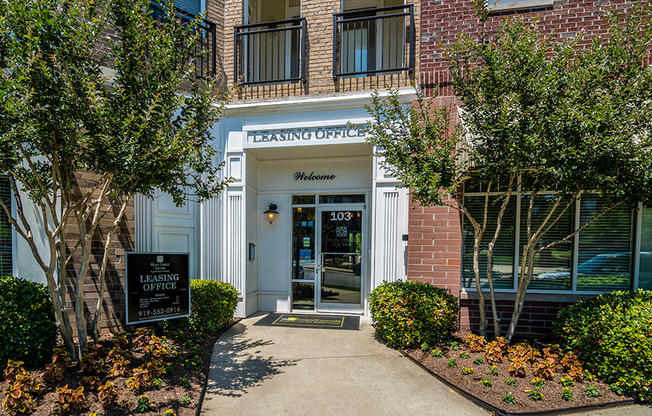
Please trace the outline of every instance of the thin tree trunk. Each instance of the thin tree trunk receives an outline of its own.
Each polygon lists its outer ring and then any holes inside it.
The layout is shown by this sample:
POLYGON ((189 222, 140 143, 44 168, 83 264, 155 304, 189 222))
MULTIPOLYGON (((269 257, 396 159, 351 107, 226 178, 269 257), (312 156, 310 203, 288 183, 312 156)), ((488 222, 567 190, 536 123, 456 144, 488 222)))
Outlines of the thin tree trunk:
POLYGON ((479 258, 480 244, 482 237, 482 232, 476 232, 474 236, 473 268, 474 272, 475 280, 478 296, 480 319, 480 334, 486 338, 486 334, 487 326, 485 308, 485 298, 482 289, 480 277, 479 262, 479 258))
POLYGON ((95 342, 99 342, 99 324, 102 314, 102 309, 106 284, 106 269, 108 258, 108 253, 112 238, 126 210, 130 198, 127 196, 121 205, 119 212, 114 221, 111 228, 107 234, 104 246, 104 250, 100 274, 100 288, 98 296, 98 299, 92 322, 93 335, 95 342))
POLYGON ((501 231, 502 221, 505 212, 512 194, 512 186, 514 177, 511 178, 508 191, 501 206, 497 220, 496 230, 492 239, 488 246, 487 261, 487 276, 490 292, 490 298, 493 318, 494 334, 495 338, 501 336, 500 324, 501 320, 498 311, 495 298, 495 293, 492 275, 491 274, 492 269, 493 251, 496 243, 501 231))

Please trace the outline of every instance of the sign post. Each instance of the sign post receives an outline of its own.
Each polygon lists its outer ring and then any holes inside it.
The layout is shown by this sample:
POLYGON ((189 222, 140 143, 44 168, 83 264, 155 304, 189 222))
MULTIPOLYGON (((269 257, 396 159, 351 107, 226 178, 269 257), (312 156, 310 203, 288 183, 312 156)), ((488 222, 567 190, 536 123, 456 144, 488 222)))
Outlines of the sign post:
POLYGON ((126 324, 130 325, 169 319, 190 317, 190 294, 189 253, 137 253, 131 252, 126 254, 126 324))

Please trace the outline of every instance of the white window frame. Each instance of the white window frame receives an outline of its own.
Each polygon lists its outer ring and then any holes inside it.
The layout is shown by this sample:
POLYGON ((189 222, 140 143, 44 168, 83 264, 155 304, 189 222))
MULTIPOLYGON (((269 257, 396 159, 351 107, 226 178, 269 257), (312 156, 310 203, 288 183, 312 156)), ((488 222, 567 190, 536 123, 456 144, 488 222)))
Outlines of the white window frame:
POLYGON ((507 11, 529 9, 533 9, 553 6, 555 0, 519 0, 521 1, 505 2, 501 4, 499 0, 496 4, 487 6, 489 12, 494 12, 507 11))

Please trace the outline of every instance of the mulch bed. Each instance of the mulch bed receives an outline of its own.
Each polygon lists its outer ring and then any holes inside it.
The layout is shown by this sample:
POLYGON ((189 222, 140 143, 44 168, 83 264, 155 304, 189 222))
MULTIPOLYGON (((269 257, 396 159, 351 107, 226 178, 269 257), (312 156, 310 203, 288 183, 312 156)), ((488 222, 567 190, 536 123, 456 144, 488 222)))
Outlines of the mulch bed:
POLYGON ((562 396, 563 387, 558 381, 567 374, 560 371, 550 380, 545 380, 545 386, 541 389, 543 400, 535 401, 528 396, 527 390, 532 390, 531 380, 535 377, 529 369, 524 378, 512 377, 509 373, 509 360, 506 356, 500 363, 488 364, 486 360, 481 364, 474 363, 474 358, 485 356, 480 352, 472 352, 464 343, 462 338, 458 338, 456 351, 447 346, 436 347, 443 352, 442 358, 435 358, 430 351, 425 352, 420 349, 404 350, 404 354, 440 379, 459 390, 477 403, 493 411, 504 414, 530 414, 544 412, 555 414, 583 407, 597 407, 630 404, 635 401, 617 395, 609 389, 608 385, 596 379, 578 382, 570 388, 574 396, 573 401, 563 401, 562 396), (600 397, 588 397, 584 389, 593 384, 600 392, 600 397), (515 404, 508 404, 502 400, 506 393, 511 393, 515 399, 515 404), (516 379, 516 387, 507 385, 505 381, 510 378, 516 379), (491 379, 491 387, 483 385, 480 381, 488 377, 491 379), (473 374, 462 375, 463 368, 473 368, 473 374), (457 367, 449 367, 448 362, 453 357, 457 362, 457 367), (492 365, 496 366, 494 375, 489 375, 492 365), (468 358, 461 358, 462 353, 469 354, 468 358))
MULTIPOLYGON (((171 408, 177 416, 193 416, 198 413, 207 379, 213 346, 216 340, 228 327, 215 336, 203 336, 196 334, 167 331, 158 335, 166 336, 166 347, 178 351, 179 359, 165 359, 171 365, 172 371, 160 376, 164 384, 159 390, 150 385, 140 391, 134 391, 127 388, 126 381, 129 375, 122 377, 112 377, 107 374, 111 367, 110 362, 104 365, 105 371, 100 376, 101 382, 112 381, 119 391, 121 401, 128 403, 125 408, 107 409, 102 408, 95 388, 84 386, 86 402, 84 409, 68 412, 74 415, 87 415, 94 412, 106 416, 135 414, 139 395, 147 395, 153 408, 141 414, 160 415, 171 408), (186 405, 182 404, 182 399, 186 395, 191 401, 186 405), (186 387, 182 386, 183 379, 187 380, 186 387)), ((57 389, 66 385, 74 389, 83 384, 81 380, 90 374, 81 370, 79 363, 65 370, 62 382, 45 382, 41 379, 46 366, 30 371, 30 375, 42 383, 41 394, 35 397, 37 409, 30 415, 45 416, 59 414, 57 402, 57 389)), ((129 369, 148 363, 148 357, 142 352, 142 348, 132 348, 129 369)), ((100 342, 101 350, 105 355, 113 346, 112 336, 103 336, 100 342)), ((10 386, 2 379, 0 383, 0 392, 3 392, 10 386)), ((0 415, 9 415, 0 408, 0 415)), ((233 323, 239 321, 235 318, 233 323)))

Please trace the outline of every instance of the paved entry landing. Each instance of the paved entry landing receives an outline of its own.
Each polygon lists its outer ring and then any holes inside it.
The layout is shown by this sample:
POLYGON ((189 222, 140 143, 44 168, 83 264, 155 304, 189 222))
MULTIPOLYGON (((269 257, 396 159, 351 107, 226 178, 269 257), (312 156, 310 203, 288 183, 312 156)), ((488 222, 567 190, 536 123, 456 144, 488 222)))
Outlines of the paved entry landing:
POLYGON ((202 414, 207 416, 254 415, 443 415, 487 416, 486 412, 451 390, 394 350, 388 348, 375 340, 373 330, 367 322, 361 322, 359 331, 335 331, 331 329, 317 329, 254 325, 264 314, 241 321, 221 336, 214 349, 202 414))

